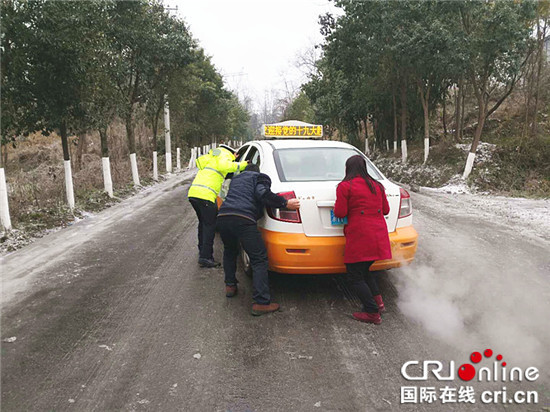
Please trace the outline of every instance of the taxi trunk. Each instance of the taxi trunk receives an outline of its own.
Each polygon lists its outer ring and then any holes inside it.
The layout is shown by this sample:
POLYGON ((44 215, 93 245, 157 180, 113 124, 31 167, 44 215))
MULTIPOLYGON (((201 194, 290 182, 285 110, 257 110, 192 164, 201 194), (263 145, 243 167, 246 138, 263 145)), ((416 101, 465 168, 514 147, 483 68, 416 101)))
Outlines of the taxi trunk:
MULTIPOLYGON (((299 198, 301 206, 299 212, 294 214, 279 213, 275 210, 270 210, 265 218, 260 223, 262 234, 267 246, 271 271, 283 273, 309 274, 342 273, 346 271, 343 261, 345 242, 342 225, 332 225, 331 220, 331 211, 334 207, 336 187, 339 182, 293 182, 291 187, 284 185, 273 189, 287 197, 299 198)), ((383 182, 390 207, 390 213, 385 216, 392 248, 393 259, 383 261, 376 261, 371 270, 380 270, 400 266, 413 260, 416 249, 417 234, 412 226, 400 227, 398 216, 401 204, 400 187, 386 180, 383 182)))

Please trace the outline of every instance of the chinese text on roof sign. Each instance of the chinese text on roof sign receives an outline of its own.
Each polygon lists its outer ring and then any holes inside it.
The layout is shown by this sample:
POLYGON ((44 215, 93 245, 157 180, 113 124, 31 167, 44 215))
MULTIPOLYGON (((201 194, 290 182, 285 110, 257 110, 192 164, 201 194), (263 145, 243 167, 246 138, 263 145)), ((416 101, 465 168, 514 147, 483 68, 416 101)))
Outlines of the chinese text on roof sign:
POLYGON ((323 129, 321 125, 295 125, 265 124, 263 132, 264 136, 269 137, 322 137, 323 133, 323 129))

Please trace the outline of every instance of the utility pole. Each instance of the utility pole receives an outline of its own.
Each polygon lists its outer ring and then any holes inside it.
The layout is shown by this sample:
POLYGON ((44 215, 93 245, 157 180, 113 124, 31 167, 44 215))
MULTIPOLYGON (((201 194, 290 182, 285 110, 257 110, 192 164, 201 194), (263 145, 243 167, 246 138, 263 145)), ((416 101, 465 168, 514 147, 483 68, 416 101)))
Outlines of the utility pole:
POLYGON ((170 128, 170 119, 169 108, 168 97, 169 96, 165 95, 164 118, 165 140, 166 165, 166 171, 170 174, 172 171, 171 145, 170 128))

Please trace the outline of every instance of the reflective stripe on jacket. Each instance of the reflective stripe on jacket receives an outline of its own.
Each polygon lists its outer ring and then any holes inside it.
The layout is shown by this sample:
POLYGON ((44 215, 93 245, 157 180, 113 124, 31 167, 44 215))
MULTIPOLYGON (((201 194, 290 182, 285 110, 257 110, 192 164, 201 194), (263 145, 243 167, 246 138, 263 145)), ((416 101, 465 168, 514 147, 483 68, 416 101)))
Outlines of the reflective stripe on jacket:
POLYGON ((192 183, 187 196, 215 202, 227 174, 239 171, 243 171, 247 165, 247 161, 239 162, 235 162, 235 157, 230 151, 223 148, 216 148, 209 151, 209 153, 199 157, 196 161, 199 171, 192 183))

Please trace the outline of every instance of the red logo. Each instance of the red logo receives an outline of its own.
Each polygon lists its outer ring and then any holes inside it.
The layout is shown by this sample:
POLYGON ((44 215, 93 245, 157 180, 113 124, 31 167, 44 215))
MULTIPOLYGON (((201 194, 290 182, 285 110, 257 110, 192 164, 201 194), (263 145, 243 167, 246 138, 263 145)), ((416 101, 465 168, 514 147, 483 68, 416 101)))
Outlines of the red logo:
MULTIPOLYGON (((469 381, 473 379, 476 375, 476 370, 474 366, 468 363, 466 363, 461 365, 458 369, 458 376, 464 381, 469 381)), ((483 358, 480 352, 473 352, 470 357, 471 362, 476 364, 480 363, 483 358)), ((491 358, 494 352, 490 349, 486 349, 483 354, 484 354, 485 358, 491 358)), ((499 354, 496 357, 497 362, 503 360, 503 356, 499 354)), ((502 367, 506 366, 506 362, 502 362, 502 367)))

